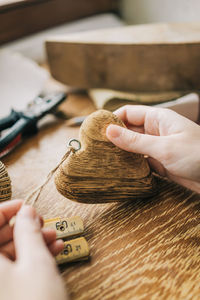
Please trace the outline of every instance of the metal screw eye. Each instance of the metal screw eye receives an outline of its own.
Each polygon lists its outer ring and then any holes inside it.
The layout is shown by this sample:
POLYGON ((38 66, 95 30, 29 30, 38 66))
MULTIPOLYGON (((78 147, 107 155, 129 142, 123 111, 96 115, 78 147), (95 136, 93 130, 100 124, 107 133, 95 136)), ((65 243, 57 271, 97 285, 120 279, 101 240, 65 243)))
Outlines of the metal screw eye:
POLYGON ((81 144, 79 140, 75 139, 71 139, 68 143, 68 147, 73 147, 73 148, 75 152, 81 149, 81 144), (72 145, 74 144, 73 143, 77 145, 76 147, 72 145))

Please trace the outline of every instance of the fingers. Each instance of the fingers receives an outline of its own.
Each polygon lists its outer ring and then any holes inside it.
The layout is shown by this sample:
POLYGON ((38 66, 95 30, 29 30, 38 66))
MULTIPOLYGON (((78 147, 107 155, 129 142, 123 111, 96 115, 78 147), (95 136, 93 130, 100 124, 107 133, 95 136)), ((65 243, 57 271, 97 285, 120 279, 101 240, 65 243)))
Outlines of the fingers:
POLYGON ((1 247, 0 250, 0 254, 4 256, 13 261, 14 261, 16 257, 15 254, 14 244, 13 241, 11 241, 1 247))
POLYGON ((42 234, 40 226, 40 221, 34 209, 30 207, 25 205, 21 209, 19 213, 17 214, 16 221, 14 229, 14 241, 16 249, 16 254, 17 260, 20 260, 24 262, 33 264, 34 262, 37 263, 43 261, 50 263, 52 260, 52 258, 49 251, 45 244, 42 234))
POLYGON ((56 234, 55 230, 54 230, 50 228, 42 228, 42 233, 45 241, 47 245, 51 244, 52 242, 56 240, 56 234))
POLYGON ((196 192, 196 193, 200 194, 200 183, 195 181, 183 178, 179 176, 171 175, 173 174, 168 174, 168 178, 177 183, 183 186, 184 186, 189 189, 196 192))
POLYGON ((20 212, 18 213, 14 230, 14 243, 13 240, 13 229, 7 223, 18 211, 22 205, 22 201, 18 200, 14 201, 5 203, 0 206, 1 210, 0 219, 2 227, 0 230, 0 253, 12 260, 14 260, 16 256, 20 259, 32 260, 43 257, 43 259, 51 259, 48 249, 49 248, 50 252, 55 256, 63 249, 64 245, 63 241, 56 241, 56 235, 55 231, 51 229, 45 228, 41 230, 42 222, 41 217, 38 217, 34 209, 30 207, 26 206, 22 207, 20 212), (48 247, 47 249, 46 244, 48 247))
POLYGON ((152 111, 152 108, 148 106, 140 105, 128 105, 124 106, 115 111, 114 114, 117 115, 126 125, 126 123, 131 124, 136 126, 140 126, 144 125, 145 121, 146 114, 151 111, 152 111))
POLYGON ((3 226, 0 230, 0 246, 12 240, 13 238, 13 228, 8 225, 10 224, 7 224, 3 226))
MULTIPOLYGON (((47 228, 43 228, 45 229, 42 229, 43 237, 47 246, 48 246, 49 250, 53 256, 55 256, 59 254, 62 251, 64 247, 64 242, 61 240, 57 240, 56 242, 56 234, 55 230, 47 228)), ((12 260, 15 260, 16 258, 15 252, 15 248, 13 240, 10 240, 10 241, 0 246, 0 253, 12 260)))
POLYGON ((109 125, 106 130, 106 134, 109 140, 114 144, 120 148, 127 151, 132 152, 144 154, 148 155, 154 158, 159 160, 159 157, 160 153, 164 147, 165 143, 164 144, 165 138, 166 137, 159 137, 151 135, 145 134, 141 134, 137 132, 134 132, 126 128, 121 127, 116 125, 109 125))
POLYGON ((173 111, 169 109, 164 108, 160 108, 142 105, 127 105, 120 108, 114 112, 129 128, 131 125, 135 126, 144 127, 144 131, 149 134, 156 135, 168 135, 178 133, 182 131, 190 130, 194 130, 194 125, 198 130, 198 125, 184 117, 173 111))
POLYGON ((19 210, 22 205, 23 201, 21 200, 13 200, 11 201, 7 201, 3 203, 0 204, 0 228, 5 225, 5 224, 9 222, 9 221, 19 210))
POLYGON ((47 245, 49 249, 49 250, 53 256, 55 256, 60 253, 63 250, 64 246, 64 242, 61 240, 56 240, 56 234, 55 230, 48 228, 42 228, 43 236, 47 245))
POLYGON ((53 256, 55 256, 59 254, 64 248, 64 242, 62 240, 59 240, 55 241, 49 245, 49 249, 53 256))
MULTIPOLYGON (((13 226, 11 226, 7 223, 5 224, 4 225, 4 226, 0 228, 0 247, 6 243, 9 243, 7 242, 12 241, 13 237, 13 226)), ((42 217, 39 216, 40 224, 42 228, 43 225, 43 221, 42 217)))
POLYGON ((143 133, 144 135, 144 127, 142 126, 135 126, 128 124, 127 123, 127 128, 131 130, 139 133, 143 133))
MULTIPOLYGON (((0 253, 1 251, 1 247, 10 242, 13 240, 13 226, 8 225, 10 224, 6 224, 1 228, 0 229, 0 253)), ((51 232, 49 233, 47 232, 46 236, 44 235, 45 238, 47 238, 48 243, 54 240, 55 240, 55 234, 51 232), (48 240, 51 238, 51 241, 48 240)), ((43 221, 41 217, 39 217, 40 223, 41 228, 43 225, 43 221)), ((13 252, 14 250, 14 245, 13 247, 13 252)))

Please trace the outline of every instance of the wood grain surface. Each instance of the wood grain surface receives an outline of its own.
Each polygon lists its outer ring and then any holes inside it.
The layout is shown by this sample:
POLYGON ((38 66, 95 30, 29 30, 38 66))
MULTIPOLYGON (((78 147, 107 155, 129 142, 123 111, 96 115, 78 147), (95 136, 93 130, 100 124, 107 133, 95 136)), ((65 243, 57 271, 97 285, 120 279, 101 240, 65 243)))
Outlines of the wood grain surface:
MULTIPOLYGON (((46 186, 35 206, 44 218, 63 217, 78 215, 83 218, 86 229, 85 235, 91 250, 91 257, 89 261, 62 266, 61 271, 71 299, 88 300, 96 300, 161 299, 178 300, 176 299, 199 300, 200 294, 200 196, 177 185, 158 178, 159 190, 155 196, 147 200, 141 200, 116 204, 93 205, 76 203, 66 199, 56 191, 53 180, 46 186)), ((23 198, 42 182, 50 170, 58 163, 65 152, 68 139, 74 137, 78 137, 78 129, 65 127, 65 121, 58 121, 51 119, 46 122, 37 135, 27 140, 12 153, 3 159, 12 181, 13 198, 23 198)))

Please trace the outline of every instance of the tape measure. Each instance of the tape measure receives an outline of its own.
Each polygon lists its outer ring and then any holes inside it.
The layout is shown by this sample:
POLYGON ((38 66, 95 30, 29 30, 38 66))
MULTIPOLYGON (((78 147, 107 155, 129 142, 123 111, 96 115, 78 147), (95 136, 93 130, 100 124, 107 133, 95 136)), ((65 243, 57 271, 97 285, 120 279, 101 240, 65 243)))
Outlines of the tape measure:
POLYGON ((56 232, 56 236, 58 240, 60 238, 65 239, 69 238, 71 239, 64 242, 64 248, 62 252, 56 257, 56 261, 58 265, 65 263, 79 261, 88 259, 89 255, 89 247, 87 242, 85 238, 81 237, 72 239, 71 238, 84 233, 84 227, 82 219, 78 216, 73 216, 75 217, 67 218, 57 218, 44 220, 44 227, 53 228, 56 232))
POLYGON ((67 240, 64 244, 64 249, 58 256, 57 254, 56 260, 57 264, 62 264, 64 263, 78 261, 87 259, 89 255, 89 247, 87 242, 85 238, 81 237, 68 241, 67 240))
POLYGON ((75 217, 67 218, 59 218, 49 219, 44 221, 44 227, 52 228, 52 229, 56 230, 56 233, 57 239, 62 238, 67 238, 72 236, 76 236, 82 234, 84 231, 84 227, 83 222, 81 218, 77 216, 73 216, 75 217))

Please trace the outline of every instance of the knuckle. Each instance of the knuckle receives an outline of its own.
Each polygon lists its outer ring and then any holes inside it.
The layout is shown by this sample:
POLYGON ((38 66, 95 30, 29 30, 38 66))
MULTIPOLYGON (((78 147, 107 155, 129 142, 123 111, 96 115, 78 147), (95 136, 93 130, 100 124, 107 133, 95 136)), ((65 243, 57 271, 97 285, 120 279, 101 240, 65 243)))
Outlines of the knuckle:
POLYGON ((159 111, 159 119, 160 121, 164 119, 173 117, 176 113, 170 109, 168 108, 159 108, 158 113, 159 111))

